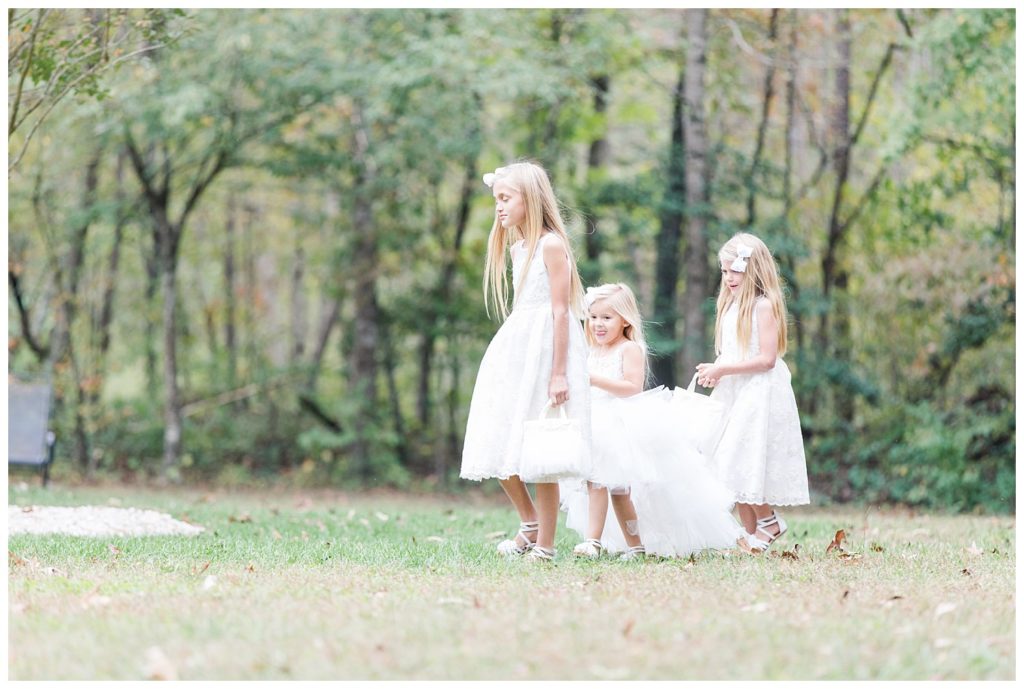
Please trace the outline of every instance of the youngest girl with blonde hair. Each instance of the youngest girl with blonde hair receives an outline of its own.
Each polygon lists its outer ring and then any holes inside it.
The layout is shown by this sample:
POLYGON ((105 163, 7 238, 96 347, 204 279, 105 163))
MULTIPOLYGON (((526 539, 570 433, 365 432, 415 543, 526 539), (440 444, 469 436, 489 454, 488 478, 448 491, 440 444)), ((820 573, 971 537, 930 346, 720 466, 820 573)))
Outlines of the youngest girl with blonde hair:
POLYGON ((623 552, 622 559, 632 559, 649 554, 681 557, 706 548, 731 548, 742 531, 729 513, 733 504, 729 495, 704 466, 703 460, 684 433, 668 390, 659 388, 645 392, 647 347, 639 308, 632 290, 625 284, 615 283, 587 289, 585 300, 588 307, 586 337, 591 349, 587 360, 591 387, 592 468, 584 491, 579 483, 565 482, 563 508, 568 511, 567 524, 586 539, 573 550, 576 556, 598 558, 604 551, 623 552), (614 521, 608 511, 609 495, 615 517, 614 521))

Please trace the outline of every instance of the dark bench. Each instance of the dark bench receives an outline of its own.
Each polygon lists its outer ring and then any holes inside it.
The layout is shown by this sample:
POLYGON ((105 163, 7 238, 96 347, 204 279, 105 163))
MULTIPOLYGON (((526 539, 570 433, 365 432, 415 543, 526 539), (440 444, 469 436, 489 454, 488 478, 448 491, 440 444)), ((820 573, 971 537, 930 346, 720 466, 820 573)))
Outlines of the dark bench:
POLYGON ((8 387, 8 465, 34 466, 42 471, 42 486, 46 486, 49 479, 49 470, 54 458, 55 435, 49 428, 52 393, 50 384, 20 382, 9 378, 8 387))

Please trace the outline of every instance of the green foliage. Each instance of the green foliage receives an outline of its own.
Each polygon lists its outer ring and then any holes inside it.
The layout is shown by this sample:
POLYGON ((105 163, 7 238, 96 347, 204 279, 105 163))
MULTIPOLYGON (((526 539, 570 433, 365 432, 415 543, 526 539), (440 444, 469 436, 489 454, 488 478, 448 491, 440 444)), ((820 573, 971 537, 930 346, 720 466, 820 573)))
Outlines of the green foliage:
POLYGON ((944 413, 928 402, 909 404, 889 402, 871 411, 864 428, 831 428, 828 433, 815 434, 807 449, 812 485, 842 500, 854 499, 880 503, 897 502, 914 506, 962 511, 981 510, 998 513, 1013 513, 1015 509, 1015 412, 1012 394, 1002 388, 988 388, 969 398, 962 408, 944 413))

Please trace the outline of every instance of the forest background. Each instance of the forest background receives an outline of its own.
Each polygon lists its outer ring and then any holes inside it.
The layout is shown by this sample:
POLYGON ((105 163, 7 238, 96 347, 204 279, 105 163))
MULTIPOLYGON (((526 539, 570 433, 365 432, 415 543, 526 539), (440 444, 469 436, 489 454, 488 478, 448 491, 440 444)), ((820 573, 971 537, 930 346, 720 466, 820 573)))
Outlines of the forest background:
POLYGON ((8 236, 8 376, 54 384, 59 476, 351 487, 390 486, 405 490, 457 490, 462 436, 477 365, 498 324, 485 315, 481 288, 483 257, 494 206, 480 175, 521 156, 547 167, 567 213, 584 284, 621 280, 635 287, 648 321, 656 383, 685 386, 696 363, 712 359, 717 247, 735 231, 754 231, 773 249, 787 284, 792 367, 814 502, 894 503, 958 511, 1015 511, 1015 10, 986 10, 113 10, 9 9, 8 236))

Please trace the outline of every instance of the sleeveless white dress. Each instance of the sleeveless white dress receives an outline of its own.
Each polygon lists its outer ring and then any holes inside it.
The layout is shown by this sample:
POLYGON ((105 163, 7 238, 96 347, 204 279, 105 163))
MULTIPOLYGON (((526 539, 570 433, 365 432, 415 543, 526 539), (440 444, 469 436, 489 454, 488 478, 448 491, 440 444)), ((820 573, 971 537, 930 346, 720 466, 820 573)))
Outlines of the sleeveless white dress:
MULTIPOLYGON (((781 358, 777 358, 774 368, 764 373, 722 376, 710 396, 726 405, 724 430, 711 462, 716 475, 732 492, 735 500, 741 503, 783 506, 809 504, 809 498, 805 456, 800 423, 788 367, 781 358)), ((722 351, 717 361, 721 363, 738 362, 760 353, 757 318, 753 318, 750 342, 746 352, 740 352, 737 330, 739 307, 735 302, 722 318, 722 351)))
MULTIPOLYGON (((681 557, 707 549, 733 548, 743 529, 731 515, 732 495, 713 475, 671 403, 671 392, 662 386, 630 397, 619 397, 595 387, 591 389, 594 469, 588 480, 615 493, 628 489, 637 512, 638 534, 648 553, 665 557, 681 557)), ((589 499, 585 483, 567 481, 562 483, 562 507, 567 513, 566 525, 586 538, 589 499)), ((591 372, 619 380, 624 379, 623 364, 624 345, 602 355, 593 350, 588 360, 591 372)), ((601 541, 609 552, 623 552, 628 546, 610 504, 601 541)))
MULTIPOLYGON (((467 422, 460 477, 471 480, 494 478, 505 479, 519 474, 524 421, 538 418, 547 400, 553 360, 553 319, 550 284, 543 256, 543 243, 561 240, 547 232, 538 243, 532 260, 524 277, 523 272, 527 251, 522 240, 512 246, 514 299, 513 309, 488 346, 478 370, 467 422)), ((580 421, 587 446, 584 476, 589 473, 590 405, 589 377, 586 364, 587 349, 581 323, 571 311, 567 316, 569 336, 566 373, 570 395, 564 406, 568 417, 580 421)))

